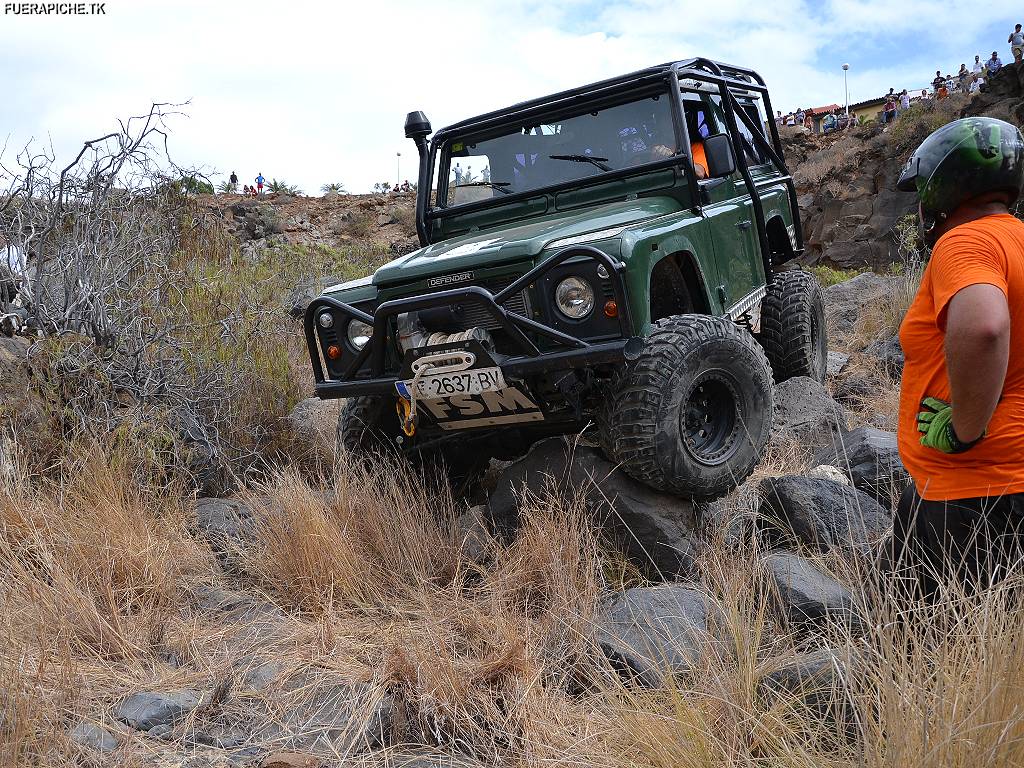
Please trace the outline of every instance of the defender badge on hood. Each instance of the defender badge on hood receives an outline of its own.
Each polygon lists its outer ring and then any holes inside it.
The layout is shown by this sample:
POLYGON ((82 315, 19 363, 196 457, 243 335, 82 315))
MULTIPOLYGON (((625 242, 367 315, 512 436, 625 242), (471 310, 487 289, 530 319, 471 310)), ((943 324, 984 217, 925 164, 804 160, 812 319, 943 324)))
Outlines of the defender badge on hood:
POLYGON ((464 272, 450 275, 436 277, 429 279, 427 283, 428 287, 438 287, 462 282, 473 279, 473 271, 464 272))

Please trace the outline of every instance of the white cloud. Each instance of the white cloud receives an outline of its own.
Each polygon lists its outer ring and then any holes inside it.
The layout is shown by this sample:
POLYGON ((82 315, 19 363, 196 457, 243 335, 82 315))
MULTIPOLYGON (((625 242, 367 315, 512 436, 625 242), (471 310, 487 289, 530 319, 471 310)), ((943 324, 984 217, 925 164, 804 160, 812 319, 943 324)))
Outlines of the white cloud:
POLYGON ((117 118, 144 110, 152 100, 191 101, 188 118, 173 122, 172 150, 180 162, 209 166, 224 175, 235 169, 245 182, 259 171, 316 193, 322 183, 341 180, 353 191, 367 190, 374 181, 395 178, 396 152, 401 152, 402 177, 414 178, 414 149, 401 132, 406 111, 424 109, 436 127, 528 98, 660 62, 697 55, 753 66, 765 76, 779 109, 843 101, 841 57, 859 53, 863 62, 849 72, 852 102, 897 87, 925 84, 936 67, 951 71, 975 51, 1003 50, 1002 40, 980 40, 989 21, 1004 19, 1009 30, 1015 12, 1009 1, 992 0, 983 6, 958 0, 833 0, 824 4, 805 0, 685 2, 663 0, 530 2, 379 0, 373 3, 147 1, 107 0, 107 16, 58 18, 0 16, 0 69, 5 75, 4 113, 0 126, 14 147, 30 136, 50 136, 61 155, 71 154, 83 139, 106 132, 117 118), (908 41, 892 61, 870 55, 893 38, 908 41))

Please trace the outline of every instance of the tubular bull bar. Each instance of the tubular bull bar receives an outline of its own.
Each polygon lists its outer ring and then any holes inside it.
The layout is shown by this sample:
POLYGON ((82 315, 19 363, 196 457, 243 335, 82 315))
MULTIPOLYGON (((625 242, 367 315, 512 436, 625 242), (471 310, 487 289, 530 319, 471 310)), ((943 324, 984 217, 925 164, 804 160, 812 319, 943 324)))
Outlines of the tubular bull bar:
MULTIPOLYGON (((344 302, 325 296, 314 299, 307 308, 304 317, 304 331, 315 379, 315 395, 323 399, 372 394, 393 394, 399 377, 385 371, 389 321, 400 314, 459 303, 473 302, 486 310, 507 334, 517 353, 497 361, 506 377, 516 378, 531 374, 621 361, 624 357, 624 348, 634 331, 625 292, 624 279, 625 265, 596 248, 588 246, 571 246, 559 251, 494 295, 480 286, 470 286, 386 301, 379 305, 371 315, 344 302), (591 343, 506 309, 504 303, 569 259, 587 257, 604 265, 608 271, 618 309, 620 338, 612 341, 591 343), (316 337, 315 315, 326 307, 344 315, 344 321, 338 325, 342 338, 348 323, 354 319, 372 325, 373 331, 370 340, 336 379, 329 377, 316 337), (546 352, 539 349, 526 332, 548 339, 567 349, 546 352), (363 371, 368 362, 370 371, 363 371)), ((595 286, 595 311, 600 311, 597 302, 600 294, 595 286)))

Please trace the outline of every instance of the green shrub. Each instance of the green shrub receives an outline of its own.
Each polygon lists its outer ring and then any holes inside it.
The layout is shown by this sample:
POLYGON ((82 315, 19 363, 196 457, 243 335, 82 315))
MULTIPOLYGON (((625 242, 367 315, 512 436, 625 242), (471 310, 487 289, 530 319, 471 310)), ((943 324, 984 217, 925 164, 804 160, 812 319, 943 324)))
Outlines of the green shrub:
POLYGON ((851 279, 861 272, 858 270, 848 270, 838 269, 825 265, 814 265, 810 270, 822 287, 828 287, 851 279))

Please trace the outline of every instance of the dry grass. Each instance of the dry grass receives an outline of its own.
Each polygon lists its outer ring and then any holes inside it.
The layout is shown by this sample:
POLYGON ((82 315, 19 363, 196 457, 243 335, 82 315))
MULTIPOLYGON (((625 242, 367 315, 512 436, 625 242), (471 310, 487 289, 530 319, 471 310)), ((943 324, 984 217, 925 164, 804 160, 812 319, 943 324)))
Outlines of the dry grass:
MULTIPOLYGON (((618 559, 605 550, 582 505, 550 496, 528 500, 523 528, 514 540, 485 539, 478 562, 463 554, 457 504, 390 466, 345 466, 316 482, 285 472, 251 496, 262 524, 250 551, 247 577, 218 574, 203 546, 189 534, 189 515, 173 497, 140 492, 103 451, 84 452, 49 484, 27 486, 10 470, 0 490, 0 668, 0 765, 78 765, 67 729, 81 718, 109 725, 123 744, 104 764, 180 766, 187 754, 224 760, 223 751, 195 745, 194 736, 220 726, 242 726, 266 746, 288 747, 286 727, 315 729, 315 716, 296 716, 346 690, 353 710, 353 731, 312 747, 322 758, 379 766, 414 747, 437 753, 468 753, 487 763, 515 766, 792 766, 955 766, 1015 766, 1024 761, 1024 617, 1017 592, 1002 587, 971 599, 954 591, 934 611, 875 590, 874 579, 840 557, 809 555, 856 587, 872 628, 863 638, 837 624, 819 638, 793 633, 778 619, 756 545, 731 546, 712 530, 694 575, 724 608, 723 646, 709 645, 695 673, 647 691, 622 683, 597 649, 592 633, 618 559), (185 688, 202 691, 207 702, 161 741, 110 723, 111 706, 132 690, 185 688), (828 707, 812 709, 797 695, 766 695, 759 683, 765 674, 820 645, 830 647, 843 674, 818 693, 844 703, 853 720, 840 730, 828 707), (390 708, 390 750, 356 758, 358 724, 371 721, 381 701, 390 708), (273 664, 263 683, 252 675, 273 664)), ((759 472, 785 472, 792 457, 783 446, 759 472)))

